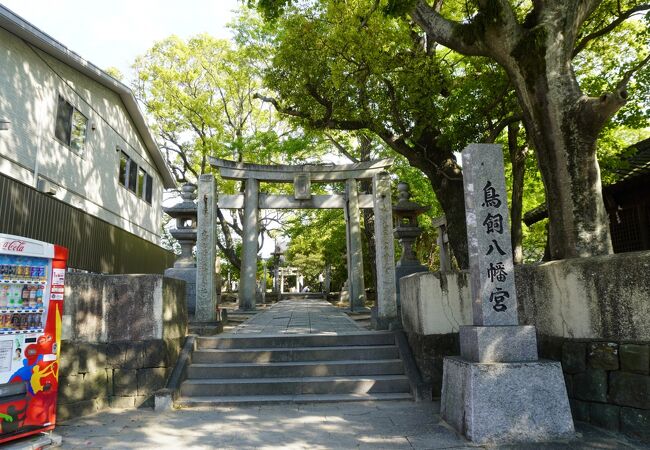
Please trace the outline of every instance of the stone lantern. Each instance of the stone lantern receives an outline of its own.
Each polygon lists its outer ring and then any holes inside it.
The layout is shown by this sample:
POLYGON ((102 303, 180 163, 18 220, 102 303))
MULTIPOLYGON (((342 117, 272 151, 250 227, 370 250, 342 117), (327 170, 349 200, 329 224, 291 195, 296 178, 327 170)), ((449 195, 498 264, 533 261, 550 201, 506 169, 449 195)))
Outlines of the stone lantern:
POLYGON ((395 222, 394 235, 400 244, 402 249, 401 257, 396 266, 396 287, 398 312, 401 308, 400 295, 400 278, 415 273, 428 271, 427 267, 422 265, 417 258, 412 246, 423 230, 418 226, 417 217, 431 208, 410 201, 411 196, 408 183, 400 182, 397 187, 398 193, 398 201, 393 207, 393 214, 395 222))
POLYGON ((165 276, 184 280, 186 284, 186 298, 189 314, 194 315, 196 306, 196 265, 192 252, 197 240, 197 206, 194 201, 196 197, 195 192, 196 188, 195 184, 187 183, 181 187, 181 202, 171 207, 163 208, 163 211, 175 220, 175 228, 171 229, 170 233, 179 243, 181 247, 181 254, 177 259, 173 267, 165 271, 165 276))
POLYGON ((182 202, 167 208, 163 208, 163 211, 173 218, 176 223, 176 227, 170 230, 170 234, 178 241, 181 247, 181 255, 177 259, 173 268, 183 268, 196 267, 194 259, 192 255, 192 251, 197 239, 197 206, 194 200, 196 198, 195 193, 196 186, 187 182, 181 188, 181 194, 182 202))

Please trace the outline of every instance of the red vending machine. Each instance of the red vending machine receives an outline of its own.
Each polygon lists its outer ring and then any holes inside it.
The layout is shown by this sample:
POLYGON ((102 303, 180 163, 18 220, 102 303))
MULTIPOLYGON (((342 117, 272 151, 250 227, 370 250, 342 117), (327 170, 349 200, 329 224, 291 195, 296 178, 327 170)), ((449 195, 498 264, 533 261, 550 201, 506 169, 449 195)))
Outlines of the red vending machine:
POLYGON ((0 443, 53 429, 55 425, 58 384, 58 375, 66 266, 68 252, 66 248, 18 236, 0 234, 0 443))

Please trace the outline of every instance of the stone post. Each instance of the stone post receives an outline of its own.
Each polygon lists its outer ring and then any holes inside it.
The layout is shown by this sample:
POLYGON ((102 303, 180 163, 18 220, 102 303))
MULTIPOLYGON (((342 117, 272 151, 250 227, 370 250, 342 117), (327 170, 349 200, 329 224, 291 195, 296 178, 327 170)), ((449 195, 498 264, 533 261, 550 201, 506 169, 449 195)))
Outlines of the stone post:
POLYGON ((520 441, 535 441, 570 437, 574 431, 562 370, 559 362, 538 360, 535 326, 518 326, 517 308, 503 164, 503 153, 500 145, 472 144, 462 152, 468 242, 470 262, 470 288, 473 305, 473 326, 460 326, 461 357, 444 358, 441 403, 441 417, 470 440, 478 443, 520 441))
POLYGON ((350 253, 350 238, 351 234, 350 217, 348 209, 348 204, 346 200, 346 204, 344 210, 344 219, 346 227, 346 251, 345 255, 347 272, 347 278, 344 284, 341 289, 341 293, 346 290, 346 296, 340 295, 339 303, 343 303, 343 297, 345 297, 347 302, 349 302, 350 296, 350 287, 349 287, 353 269, 351 262, 350 253))
POLYGON ((398 325, 395 276, 395 257, 394 252, 391 189, 390 179, 387 172, 382 172, 373 176, 374 223, 376 256, 377 290, 377 328, 382 329, 392 328, 398 325))
POLYGON ((267 274, 267 261, 263 259, 263 276, 261 286, 261 302, 263 305, 266 301, 266 294, 267 274))
POLYGON ((346 183, 347 202, 349 235, 350 235, 348 252, 350 264, 350 309, 354 311, 363 308, 365 304, 365 291, 363 269, 362 244, 357 181, 354 179, 348 179, 346 183))
POLYGON ((326 295, 330 293, 331 287, 331 265, 328 264, 325 271, 325 278, 323 290, 326 295))
POLYGON ((216 311, 217 300, 215 272, 216 240, 214 228, 216 217, 216 204, 215 181, 213 175, 205 174, 199 176, 197 207, 197 236, 196 257, 197 263, 196 286, 196 300, 195 321, 200 322, 208 322, 217 320, 216 311))
POLYGON ((244 209, 243 220, 241 272, 239 292, 239 309, 246 310, 251 310, 255 309, 256 297, 256 282, 258 243, 259 225, 258 219, 259 207, 259 180, 252 178, 246 180, 244 199, 244 209))
POLYGON ((279 291, 282 295, 284 292, 284 273, 282 272, 280 276, 280 289, 279 291))

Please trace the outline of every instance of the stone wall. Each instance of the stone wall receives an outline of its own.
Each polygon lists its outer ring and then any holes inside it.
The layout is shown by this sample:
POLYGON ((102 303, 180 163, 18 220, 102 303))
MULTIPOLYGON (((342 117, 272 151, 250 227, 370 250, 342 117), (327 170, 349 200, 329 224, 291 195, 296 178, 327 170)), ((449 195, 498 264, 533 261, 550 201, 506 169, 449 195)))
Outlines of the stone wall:
POLYGON ((626 433, 650 442, 650 343, 632 343, 624 341, 577 339, 556 337, 540 336, 539 343, 540 357, 561 361, 574 419, 591 423, 597 426, 626 433))
POLYGON ((59 381, 58 416, 62 419, 91 413, 106 407, 134 407, 152 404, 152 393, 163 386, 177 359, 187 331, 187 316, 184 282, 156 275, 103 275, 70 273, 67 277, 66 296, 64 307, 63 337, 59 381))
MULTIPOLYGON (((599 257, 557 261, 536 265, 517 266, 515 270, 520 324, 536 325, 540 357, 561 361, 575 419, 590 422, 598 426, 622 431, 650 441, 650 265, 650 252, 638 252, 599 257)), ((471 325, 471 305, 469 301, 468 273, 462 272, 446 274, 432 273, 416 274, 400 279, 402 294, 402 320, 418 365, 425 379, 434 386, 433 397, 439 397, 442 357, 458 354, 457 334, 459 325, 471 325)))

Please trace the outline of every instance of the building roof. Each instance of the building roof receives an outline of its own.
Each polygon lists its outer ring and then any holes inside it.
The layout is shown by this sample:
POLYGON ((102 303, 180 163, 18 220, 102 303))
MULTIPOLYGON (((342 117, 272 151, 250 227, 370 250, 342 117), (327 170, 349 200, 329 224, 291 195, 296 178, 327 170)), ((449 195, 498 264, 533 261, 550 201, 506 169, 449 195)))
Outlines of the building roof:
POLYGON ((639 142, 631 146, 637 150, 633 156, 627 159, 628 167, 616 171, 621 177, 617 183, 629 179, 644 175, 650 174, 650 138, 639 142))
POLYGON ((119 95, 124 105, 153 160, 155 165, 163 180, 164 188, 176 188, 175 180, 166 164, 163 156, 151 132, 139 107, 131 89, 77 54, 44 32, 0 4, 0 27, 21 38, 32 45, 85 75, 119 95))

